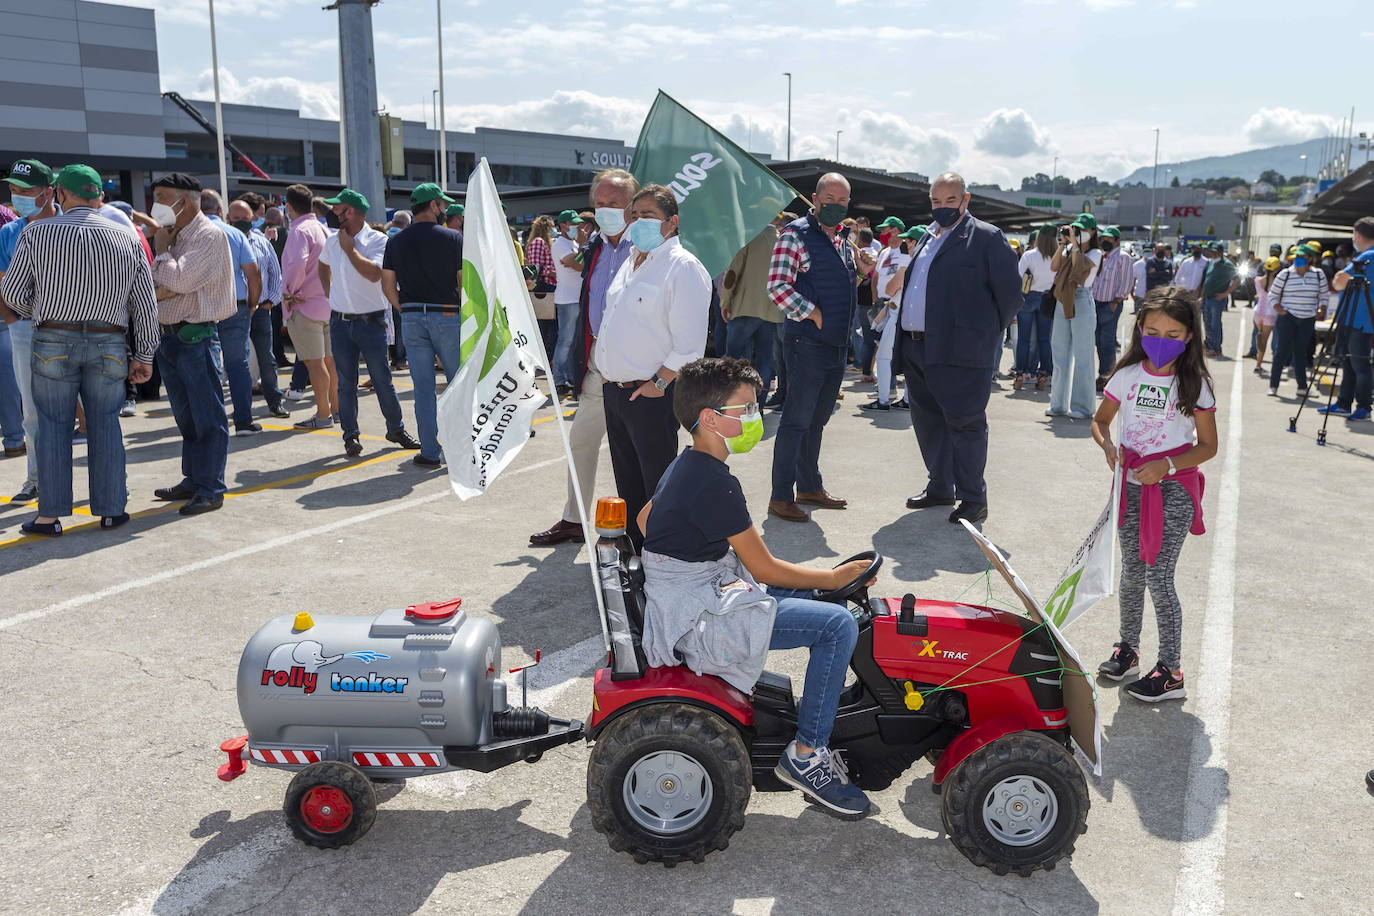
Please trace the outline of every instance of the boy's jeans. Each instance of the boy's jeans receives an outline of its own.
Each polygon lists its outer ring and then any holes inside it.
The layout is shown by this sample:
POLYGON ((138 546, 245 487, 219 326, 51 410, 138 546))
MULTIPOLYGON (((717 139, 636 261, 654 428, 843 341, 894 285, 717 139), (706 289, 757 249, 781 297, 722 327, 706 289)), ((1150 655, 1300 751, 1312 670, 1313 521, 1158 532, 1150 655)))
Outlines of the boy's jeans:
POLYGON ((769 648, 779 650, 809 647, 810 653, 799 710, 797 741, 812 747, 827 747, 833 727, 839 698, 857 639, 858 629, 855 619, 845 606, 813 599, 814 591, 768 587, 768 593, 778 601, 769 648))

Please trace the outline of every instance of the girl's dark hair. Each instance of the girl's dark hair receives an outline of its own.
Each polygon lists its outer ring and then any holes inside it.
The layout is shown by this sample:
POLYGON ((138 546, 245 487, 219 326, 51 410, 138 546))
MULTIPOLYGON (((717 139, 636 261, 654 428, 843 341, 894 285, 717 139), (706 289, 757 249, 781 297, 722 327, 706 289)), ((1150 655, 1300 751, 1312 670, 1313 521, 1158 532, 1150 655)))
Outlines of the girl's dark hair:
POLYGON ((673 402, 674 415, 683 428, 690 432, 697 425, 701 409, 718 409, 728 405, 728 400, 741 385, 751 385, 757 395, 762 386, 760 375, 749 362, 743 359, 706 357, 698 359, 683 366, 679 371, 674 383, 673 402))
POLYGON ((1196 293, 1186 287, 1170 285, 1156 288, 1148 293, 1138 310, 1130 344, 1113 371, 1146 361, 1147 357, 1141 341, 1143 324, 1149 315, 1158 312, 1186 327, 1190 335, 1186 348, 1173 364, 1176 381, 1177 403, 1184 416, 1193 417, 1205 381, 1210 388, 1211 380, 1203 350, 1204 332, 1199 301, 1196 293))

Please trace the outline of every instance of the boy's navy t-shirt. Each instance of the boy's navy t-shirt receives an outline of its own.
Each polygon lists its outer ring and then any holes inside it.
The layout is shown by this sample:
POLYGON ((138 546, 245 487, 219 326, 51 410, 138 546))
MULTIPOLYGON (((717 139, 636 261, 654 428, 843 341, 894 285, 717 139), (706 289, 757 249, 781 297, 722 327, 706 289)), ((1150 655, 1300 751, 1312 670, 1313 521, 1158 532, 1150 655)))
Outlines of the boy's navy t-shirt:
POLYGON ((644 549, 688 562, 705 562, 719 560, 729 550, 728 538, 739 534, 753 526, 740 483, 730 472, 726 463, 709 454, 688 447, 678 456, 664 473, 653 496, 644 545, 644 549))
POLYGON ((463 238, 457 231, 427 221, 413 223, 388 241, 385 251, 382 268, 396 272, 400 304, 418 303, 458 307, 460 303, 458 273, 462 267, 463 238))

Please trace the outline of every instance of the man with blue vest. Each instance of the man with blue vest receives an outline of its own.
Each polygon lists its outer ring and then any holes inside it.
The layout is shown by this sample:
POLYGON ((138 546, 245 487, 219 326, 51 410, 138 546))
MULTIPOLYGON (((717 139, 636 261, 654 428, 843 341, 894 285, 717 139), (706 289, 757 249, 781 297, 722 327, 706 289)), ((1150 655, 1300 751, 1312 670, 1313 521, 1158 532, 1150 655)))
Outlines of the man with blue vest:
POLYGON ((933 221, 908 264, 898 320, 901 365, 906 378, 913 427, 930 478, 925 492, 906 501, 909 509, 958 505, 948 520, 977 522, 987 517, 987 494, 984 476, 988 446, 987 404, 990 398, 995 345, 1023 304, 1017 257, 1000 230, 973 217, 967 210, 971 197, 961 176, 948 171, 935 179, 930 191, 933 221))
POLYGON ((810 517, 800 504, 835 509, 845 509, 847 502, 825 491, 818 465, 823 430, 832 413, 845 370, 849 331, 856 302, 856 267, 847 229, 842 226, 849 204, 850 186, 839 173, 826 173, 817 182, 810 213, 784 227, 773 251, 767 286, 768 294, 785 316, 783 349, 788 391, 774 445, 769 514, 789 521, 806 522, 810 517))

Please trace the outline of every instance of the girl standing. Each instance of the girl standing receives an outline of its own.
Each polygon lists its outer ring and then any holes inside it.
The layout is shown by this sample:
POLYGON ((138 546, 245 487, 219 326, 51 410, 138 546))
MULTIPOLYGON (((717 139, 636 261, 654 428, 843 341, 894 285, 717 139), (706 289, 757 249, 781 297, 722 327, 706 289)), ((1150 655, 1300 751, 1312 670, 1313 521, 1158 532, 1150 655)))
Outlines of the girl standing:
POLYGON ((1030 288, 1024 295, 1023 306, 1016 319, 1017 338, 1013 388, 1020 391, 1024 385, 1034 383, 1036 390, 1044 390, 1053 366, 1051 347, 1053 320, 1041 307, 1044 297, 1051 294, 1055 273, 1051 266, 1057 248, 1054 225, 1046 224, 1036 233, 1035 246, 1022 255, 1019 262, 1019 269, 1023 276, 1029 272, 1031 276, 1030 288))
POLYGON ((1202 318, 1195 293, 1178 285, 1151 290, 1138 312, 1130 346, 1112 374, 1092 424, 1092 434, 1114 471, 1119 460, 1125 473, 1119 512, 1122 560, 1120 587, 1121 637, 1112 654, 1098 669, 1102 676, 1118 681, 1139 672, 1139 650, 1146 586, 1155 608, 1159 635, 1158 662, 1148 674, 1125 687, 1129 694, 1148 703, 1185 697, 1180 655, 1182 610, 1174 584, 1175 567, 1186 535, 1203 533, 1201 502, 1204 480, 1197 467, 1217 453, 1215 398, 1203 351, 1202 318), (1111 429, 1118 412, 1123 416, 1120 448, 1112 442, 1111 429))
POLYGON ((1056 272, 1054 287, 1057 303, 1051 336, 1053 363, 1050 405, 1046 415, 1086 419, 1092 416, 1096 398, 1096 310, 1091 291, 1102 259, 1096 218, 1092 214, 1083 213, 1062 229, 1050 267, 1056 272))
POLYGON ((1263 360, 1276 319, 1276 314, 1269 300, 1268 290, 1281 267, 1279 258, 1271 255, 1264 264, 1262 272, 1255 279, 1256 294, 1253 320, 1257 331, 1255 353, 1256 364, 1254 374, 1263 375, 1263 360))

